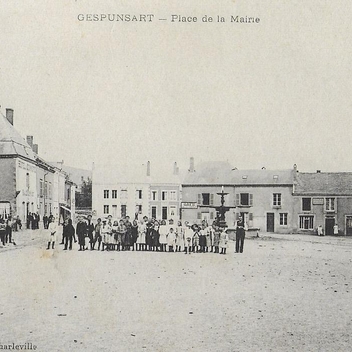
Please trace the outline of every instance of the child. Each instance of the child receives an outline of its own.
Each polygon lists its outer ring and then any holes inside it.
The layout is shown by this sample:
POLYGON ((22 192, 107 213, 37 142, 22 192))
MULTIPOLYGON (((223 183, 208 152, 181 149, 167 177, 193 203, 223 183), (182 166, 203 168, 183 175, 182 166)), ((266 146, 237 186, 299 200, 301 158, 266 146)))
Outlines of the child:
POLYGON ((57 224, 55 223, 55 219, 56 218, 52 217, 52 221, 50 223, 48 227, 49 233, 48 243, 47 250, 51 249, 50 248, 50 244, 52 245, 52 249, 54 249, 56 239, 57 235, 57 224))
POLYGON ((220 235, 220 230, 218 226, 214 225, 213 226, 213 241, 212 241, 214 249, 214 253, 219 253, 219 249, 220 235))
POLYGON ((104 251, 104 247, 106 247, 106 250, 109 250, 110 248, 110 238, 111 228, 107 223, 106 219, 104 219, 103 222, 103 224, 101 228, 102 240, 102 251, 104 251))
POLYGON ((119 221, 115 220, 111 228, 112 234, 112 243, 111 245, 113 250, 117 250, 118 246, 118 236, 117 232, 118 226, 118 222, 119 221))
POLYGON ((190 226, 189 226, 188 222, 185 222, 184 235, 184 239, 185 253, 186 255, 188 251, 189 254, 191 254, 192 244, 192 240, 194 232, 190 226))
POLYGON ((221 249, 221 253, 219 254, 226 254, 226 250, 228 241, 228 235, 226 231, 226 228, 224 228, 220 235, 220 241, 219 246, 221 249))
POLYGON ((173 228, 171 227, 169 230, 169 232, 167 236, 168 244, 169 248, 169 252, 174 252, 174 247, 176 240, 176 235, 173 228))

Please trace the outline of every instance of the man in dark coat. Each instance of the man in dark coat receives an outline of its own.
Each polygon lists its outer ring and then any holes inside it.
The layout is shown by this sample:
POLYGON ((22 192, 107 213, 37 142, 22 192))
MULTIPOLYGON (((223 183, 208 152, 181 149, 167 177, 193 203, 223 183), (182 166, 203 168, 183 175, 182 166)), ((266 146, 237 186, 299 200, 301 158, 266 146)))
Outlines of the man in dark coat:
POLYGON ((245 224, 244 220, 242 216, 239 216, 239 218, 236 222, 235 226, 236 230, 236 253, 243 253, 244 242, 245 236, 245 224))
POLYGON ((75 244, 77 242, 75 236, 75 230, 72 224, 72 220, 68 218, 67 223, 65 222, 63 230, 63 233, 65 244, 64 250, 68 250, 67 249, 69 245, 69 250, 72 250, 72 241, 74 240, 75 244))
POLYGON ((83 217, 79 217, 79 221, 76 226, 76 233, 77 235, 80 248, 79 251, 84 251, 85 249, 85 237, 87 233, 87 225, 86 223, 83 219, 83 217))
POLYGON ((87 232, 89 239, 90 246, 90 250, 94 250, 94 233, 95 227, 93 223, 92 222, 92 216, 90 215, 88 215, 87 220, 88 218, 87 227, 87 232))

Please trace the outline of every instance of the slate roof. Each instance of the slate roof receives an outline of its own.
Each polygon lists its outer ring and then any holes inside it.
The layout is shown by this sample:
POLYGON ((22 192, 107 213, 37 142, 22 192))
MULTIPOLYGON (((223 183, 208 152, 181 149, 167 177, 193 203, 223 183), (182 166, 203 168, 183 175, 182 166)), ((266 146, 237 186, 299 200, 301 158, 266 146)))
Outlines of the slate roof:
POLYGON ((225 162, 207 162, 199 165, 195 172, 189 173, 186 176, 183 183, 185 185, 236 185, 240 186, 273 185, 293 185, 293 170, 268 170, 264 169, 256 170, 245 170, 233 169, 229 163, 225 162))
POLYGON ((228 185, 232 184, 232 166, 227 162, 223 162, 219 161, 217 162, 208 162, 202 163, 198 165, 194 172, 189 172, 185 177, 182 184, 185 185, 217 185, 219 184, 224 185, 228 185))
POLYGON ((7 119, 0 113, 0 157, 14 157, 19 156, 32 161, 35 162, 35 155, 32 149, 21 135, 17 131, 11 123, 9 123, 7 119))
POLYGON ((296 174, 296 182, 294 194, 297 195, 352 195, 352 172, 345 172, 327 173, 323 172, 319 173, 300 173, 300 172, 296 174))
POLYGON ((93 184, 132 184, 130 183, 139 184, 151 184, 155 185, 160 184, 170 184, 174 185, 181 184, 182 172, 178 175, 173 175, 171 164, 169 168, 157 167, 152 164, 151 167, 151 176, 147 176, 147 168, 146 164, 136 164, 133 163, 125 165, 116 165, 110 164, 106 165, 96 164, 93 171, 92 178, 93 184))

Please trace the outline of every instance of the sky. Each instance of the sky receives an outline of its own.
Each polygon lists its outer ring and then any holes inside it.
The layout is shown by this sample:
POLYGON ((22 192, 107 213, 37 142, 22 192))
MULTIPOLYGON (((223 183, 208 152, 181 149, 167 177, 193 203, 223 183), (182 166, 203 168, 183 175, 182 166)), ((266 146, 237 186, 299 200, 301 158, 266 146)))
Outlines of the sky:
POLYGON ((175 160, 181 168, 188 168, 190 156, 194 156, 196 167, 201 161, 222 160, 240 169, 288 169, 296 163, 300 171, 352 171, 350 152, 352 129, 350 120, 352 109, 352 46, 351 1, 297 0, 256 1, 252 0, 212 1, 127 1, 65 0, 53 2, 40 0, 0 1, 0 110, 5 114, 5 108, 13 108, 15 126, 23 136, 32 135, 39 146, 39 155, 48 161, 63 161, 66 165, 90 169, 93 164, 140 164, 148 161, 171 169, 175 160), (151 23, 132 22, 78 21, 78 14, 154 14, 155 20, 151 23), (260 17, 260 24, 230 23, 231 15, 260 17), (196 23, 171 22, 171 15, 198 17, 196 23), (214 17, 213 23, 201 22, 205 14, 214 17), (216 22, 216 15, 224 16, 226 23, 216 22))

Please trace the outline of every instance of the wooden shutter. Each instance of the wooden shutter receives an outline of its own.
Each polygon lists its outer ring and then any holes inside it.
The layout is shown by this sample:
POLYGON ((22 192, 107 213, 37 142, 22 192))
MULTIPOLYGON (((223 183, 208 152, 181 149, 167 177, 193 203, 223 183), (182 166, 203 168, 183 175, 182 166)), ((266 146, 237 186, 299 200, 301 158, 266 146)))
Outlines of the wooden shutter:
POLYGON ((240 213, 236 213, 235 216, 236 214, 236 220, 239 220, 239 217, 240 213))
POLYGON ((253 213, 249 213, 248 220, 251 221, 253 220, 253 213))
POLYGON ((249 194, 249 206, 253 206, 253 194, 249 194))
POLYGON ((240 205, 240 194, 236 194, 235 205, 238 206, 240 205))
POLYGON ((214 218, 214 213, 212 212, 210 212, 210 219, 213 220, 214 218))
POLYGON ((198 194, 198 198, 197 201, 198 205, 202 205, 202 194, 198 194))
POLYGON ((212 205, 214 204, 214 194, 211 193, 210 196, 210 203, 209 201, 210 205, 212 205))
POLYGON ((202 218, 202 216, 201 212, 197 212, 197 219, 201 220, 200 219, 202 218))

